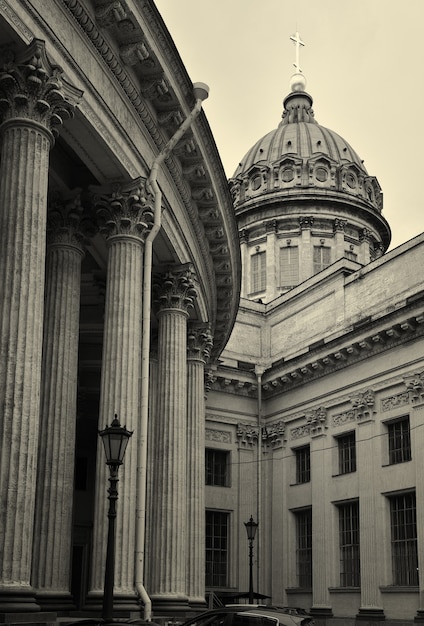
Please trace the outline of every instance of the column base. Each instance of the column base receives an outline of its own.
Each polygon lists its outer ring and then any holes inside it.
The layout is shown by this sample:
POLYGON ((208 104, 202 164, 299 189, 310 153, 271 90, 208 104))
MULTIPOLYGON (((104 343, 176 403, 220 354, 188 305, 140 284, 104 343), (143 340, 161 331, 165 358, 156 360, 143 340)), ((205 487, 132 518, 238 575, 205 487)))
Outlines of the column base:
MULTIPOLYGON (((140 612, 142 608, 136 594, 119 594, 115 593, 113 597, 113 612, 115 617, 135 617, 140 616, 140 612)), ((103 592, 89 592, 84 603, 83 610, 97 615, 101 615, 103 604, 103 592)))
POLYGON ((36 593, 36 599, 41 611, 49 611, 62 612, 75 610, 76 606, 72 595, 68 592, 53 592, 41 591, 36 593))
POLYGON ((164 594, 162 595, 154 595, 150 596, 152 603, 153 614, 157 617, 165 617, 174 616, 183 617, 188 613, 190 613, 191 608, 187 596, 181 595, 164 594))
POLYGON ((32 613, 40 611, 40 607, 37 603, 35 597, 35 592, 30 588, 26 587, 25 590, 17 588, 14 588, 0 587, 0 613, 32 613))
POLYGON ((385 615, 383 609, 375 608, 360 608, 356 617, 357 620, 370 621, 385 621, 385 615))
POLYGON ((424 622, 424 609, 418 609, 416 614, 414 618, 414 622, 424 622))

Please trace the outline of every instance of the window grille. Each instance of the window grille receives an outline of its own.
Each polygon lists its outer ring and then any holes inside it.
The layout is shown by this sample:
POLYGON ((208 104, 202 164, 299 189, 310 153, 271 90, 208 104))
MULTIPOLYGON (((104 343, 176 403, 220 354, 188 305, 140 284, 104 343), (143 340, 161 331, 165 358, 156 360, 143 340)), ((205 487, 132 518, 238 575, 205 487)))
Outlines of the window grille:
POLYGON ((206 513, 206 530, 205 534, 206 550, 206 567, 205 584, 209 587, 226 587, 228 583, 227 577, 228 567, 228 545, 229 523, 229 514, 225 512, 208 510, 206 513))
POLYGON ((411 460, 411 445, 410 436, 409 417, 405 417, 400 420, 388 424, 389 459, 389 463, 393 464, 405 462, 411 460))
POLYGON ((280 248, 280 286, 282 287, 291 288, 299 284, 299 248, 295 246, 291 247, 284 247, 280 248))
POLYGON ((229 486, 230 483, 229 478, 229 452, 220 450, 210 449, 206 449, 205 454, 205 484, 211 486, 229 486))
POLYGON ((338 440, 339 468, 339 474, 344 474, 354 472, 356 471, 356 451, 355 432, 337 438, 338 440))
POLYGON ((340 586, 345 587, 360 587, 360 562, 359 539, 359 506, 358 502, 351 502, 339 506, 339 539, 340 561, 340 586))
POLYGON ((416 505, 416 500, 415 493, 412 492, 391 497, 390 500, 391 524, 392 566, 393 585, 410 586, 418 586, 419 582, 418 571, 417 540, 416 505))
POLYGON ((310 481, 310 447, 306 446, 301 448, 296 449, 295 453, 296 455, 296 483, 305 483, 310 481))
POLYGON ((251 256, 251 292, 253 293, 263 291, 266 289, 266 252, 259 252, 251 256))
POLYGON ((308 509, 296 513, 296 563, 297 585, 300 588, 312 588, 312 510, 308 509))
POLYGON ((314 274, 318 273, 327 267, 331 264, 331 248, 323 246, 315 246, 313 250, 313 264, 314 274))

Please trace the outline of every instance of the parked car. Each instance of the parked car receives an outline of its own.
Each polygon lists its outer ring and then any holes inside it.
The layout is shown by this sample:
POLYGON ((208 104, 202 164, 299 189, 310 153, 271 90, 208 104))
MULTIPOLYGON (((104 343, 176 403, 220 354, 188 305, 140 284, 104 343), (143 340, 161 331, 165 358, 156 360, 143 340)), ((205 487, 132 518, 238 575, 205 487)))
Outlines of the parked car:
POLYGON ((287 607, 281 608, 263 605, 230 605, 207 611, 183 623, 183 626, 314 626, 314 621, 311 616, 294 614, 286 612, 287 607))

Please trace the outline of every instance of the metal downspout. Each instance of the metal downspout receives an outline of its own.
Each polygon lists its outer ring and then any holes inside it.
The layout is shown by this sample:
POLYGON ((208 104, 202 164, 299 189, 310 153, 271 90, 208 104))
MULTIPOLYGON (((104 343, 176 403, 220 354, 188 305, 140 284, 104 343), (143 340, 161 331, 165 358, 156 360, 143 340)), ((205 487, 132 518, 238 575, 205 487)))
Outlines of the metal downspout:
POLYGON ((201 111, 202 101, 208 97, 209 91, 208 86, 202 83, 194 83, 193 88, 196 99, 194 108, 165 146, 154 161, 145 186, 154 194, 154 223, 145 243, 143 277, 142 334, 141 359, 140 431, 138 448, 136 530, 135 545, 135 565, 134 582, 135 588, 144 605, 144 619, 150 622, 152 618, 152 602, 144 586, 144 556, 146 513, 146 494, 147 462, 149 374, 150 335, 151 303, 152 258, 153 242, 161 227, 161 214, 162 194, 157 183, 157 175, 159 167, 187 130, 201 111))

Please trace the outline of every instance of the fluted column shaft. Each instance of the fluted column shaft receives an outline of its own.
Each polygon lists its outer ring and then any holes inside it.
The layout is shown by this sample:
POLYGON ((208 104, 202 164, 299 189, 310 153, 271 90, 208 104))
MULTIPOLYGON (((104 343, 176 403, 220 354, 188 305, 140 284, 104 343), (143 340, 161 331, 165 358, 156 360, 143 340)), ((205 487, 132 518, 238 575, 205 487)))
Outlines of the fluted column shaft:
POLYGON ((72 513, 75 445, 77 381, 81 263, 83 257, 82 210, 78 193, 51 206, 48 231, 42 372, 40 425, 32 579, 32 583, 37 592, 38 601, 44 608, 61 609, 70 603, 70 582, 72 539, 72 513))
POLYGON ((187 591, 191 606, 205 604, 205 465, 204 455, 205 445, 205 387, 204 383, 205 367, 205 362, 209 358, 212 341, 208 328, 203 327, 190 327, 188 334, 187 375, 187 525, 188 532, 187 541, 187 591))
MULTIPOLYGON (((122 424, 135 433, 127 447, 123 466, 119 470, 115 556, 115 604, 122 608, 137 609, 134 587, 137 459, 137 437, 139 410, 139 390, 142 304, 142 278, 144 240, 150 224, 152 213, 141 197, 141 179, 137 179, 126 188, 118 188, 111 193, 105 193, 95 199, 99 217, 104 219, 103 231, 108 241, 109 250, 107 273, 99 422, 101 429, 111 423, 116 413, 122 424)), ((103 592, 107 537, 107 506, 108 470, 102 446, 98 445, 97 461, 92 573, 90 594, 95 601, 99 601, 103 592)))
POLYGON ((43 42, 35 40, 15 62, 11 54, 5 67, 0 70, 1 119, 0 218, 0 511, 0 611, 37 610, 30 585, 39 423, 46 230, 49 149, 53 142, 52 126, 71 114, 73 108, 65 98, 64 82, 60 80, 59 68, 53 68, 46 58, 43 42))
POLYGON ((149 592, 155 605, 170 609, 187 603, 187 585, 186 581, 187 559, 187 334, 188 309, 192 306, 194 291, 191 280, 191 270, 177 272, 168 272, 157 285, 159 305, 158 368, 158 392, 156 420, 156 431, 161 435, 154 443, 155 468, 152 510, 153 531, 152 535, 151 560, 152 567, 149 592))

